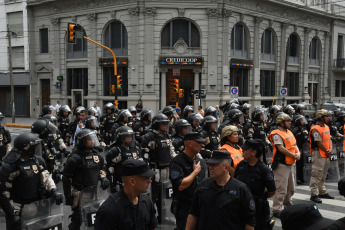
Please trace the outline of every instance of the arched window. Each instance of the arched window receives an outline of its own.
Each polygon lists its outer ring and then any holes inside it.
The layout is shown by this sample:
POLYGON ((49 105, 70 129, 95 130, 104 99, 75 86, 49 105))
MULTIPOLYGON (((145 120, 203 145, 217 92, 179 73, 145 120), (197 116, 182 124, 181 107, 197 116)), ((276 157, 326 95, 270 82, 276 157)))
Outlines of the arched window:
POLYGON ((199 30, 196 25, 192 22, 187 20, 180 19, 176 19, 171 21, 165 25, 162 31, 161 36, 161 46, 166 48, 173 47, 176 42, 181 38, 183 39, 186 44, 190 47, 200 47, 200 34, 199 30))
POLYGON ((86 58, 88 57, 87 48, 87 42, 84 38, 83 40, 83 36, 87 36, 85 31, 82 27, 78 25, 75 36, 76 36, 76 43, 74 44, 67 43, 67 59, 86 58))
POLYGON ((319 39, 316 37, 314 37, 310 43, 309 52, 309 64, 312 65, 316 66, 320 66, 321 52, 321 45, 319 39))
POLYGON ((247 58, 247 36, 244 25, 237 23, 233 28, 231 34, 231 54, 229 54, 233 57, 240 58, 247 58))
POLYGON ((291 34, 288 40, 287 47, 288 45, 288 63, 297 64, 299 63, 299 38, 297 34, 291 34))
MULTIPOLYGON (((104 45, 112 49, 116 56, 128 56, 128 36, 126 28, 122 22, 118 21, 114 21, 107 25, 107 26, 105 30, 104 37, 104 45)), ((104 57, 112 57, 111 53, 107 50, 104 49, 104 57)))
POLYGON ((274 38, 274 34, 272 30, 270 29, 266 29, 263 34, 262 36, 261 43, 261 56, 262 60, 271 61, 275 61, 275 55, 274 38))

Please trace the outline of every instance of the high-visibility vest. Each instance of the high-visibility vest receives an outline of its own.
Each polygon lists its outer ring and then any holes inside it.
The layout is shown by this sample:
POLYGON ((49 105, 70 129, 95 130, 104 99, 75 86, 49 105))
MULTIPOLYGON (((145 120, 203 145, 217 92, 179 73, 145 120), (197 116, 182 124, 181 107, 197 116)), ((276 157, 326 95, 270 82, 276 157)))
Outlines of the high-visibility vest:
POLYGON ((236 168, 237 164, 241 162, 244 158, 243 156, 242 149, 237 145, 239 149, 237 149, 233 147, 228 144, 224 144, 220 149, 220 150, 224 150, 224 149, 228 151, 230 154, 233 161, 234 166, 232 167, 236 168))
MULTIPOLYGON (((323 127, 317 124, 311 128, 309 135, 309 139, 311 143, 311 154, 313 150, 312 148, 313 146, 312 140, 313 130, 317 130, 321 136, 322 142, 324 146, 325 146, 327 150, 329 150, 331 146, 331 138, 330 131, 329 127, 325 124, 323 127)), ((325 158, 327 158, 327 153, 325 152, 319 148, 320 155, 325 158)))
MULTIPOLYGON (((284 143, 284 146, 287 150, 296 155, 297 150, 296 149, 296 140, 292 132, 288 129, 286 130, 288 131, 283 131, 279 129, 278 129, 271 131, 270 138, 271 142, 274 148, 273 151, 273 155, 271 161, 272 162, 273 162, 276 155, 279 150, 278 150, 273 141, 273 136, 277 134, 281 137, 284 143)), ((285 156, 285 163, 288 165, 292 165, 296 163, 296 159, 294 157, 285 155, 285 154, 280 153, 285 156)))

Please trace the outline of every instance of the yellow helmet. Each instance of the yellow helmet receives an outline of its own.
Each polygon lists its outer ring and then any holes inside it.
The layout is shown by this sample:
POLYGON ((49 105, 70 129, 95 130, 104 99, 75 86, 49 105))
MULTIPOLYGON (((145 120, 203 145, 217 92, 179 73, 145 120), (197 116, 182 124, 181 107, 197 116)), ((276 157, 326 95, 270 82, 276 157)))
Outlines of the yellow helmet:
POLYGON ((282 114, 280 114, 276 117, 275 122, 277 124, 279 124, 283 121, 291 121, 292 119, 290 116, 283 112, 280 113, 282 114))
POLYGON ((315 116, 315 118, 318 118, 316 119, 320 118, 324 116, 330 116, 330 114, 328 110, 321 109, 319 110, 318 110, 315 116))
POLYGON ((238 128, 237 127, 233 125, 229 125, 229 126, 224 127, 221 134, 221 139, 230 135, 234 132, 238 132, 238 128))

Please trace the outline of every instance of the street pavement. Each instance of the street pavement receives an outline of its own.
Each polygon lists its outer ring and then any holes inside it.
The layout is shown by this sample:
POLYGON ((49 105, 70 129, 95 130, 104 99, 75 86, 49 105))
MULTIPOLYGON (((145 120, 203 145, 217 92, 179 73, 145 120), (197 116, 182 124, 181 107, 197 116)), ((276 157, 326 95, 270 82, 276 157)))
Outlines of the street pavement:
MULTIPOLYGON (((345 198, 342 196, 340 196, 337 187, 337 182, 326 182, 326 187, 330 195, 334 196, 336 198, 334 200, 324 199, 322 204, 317 204, 321 213, 324 217, 328 219, 335 220, 345 217, 345 198)), ((301 202, 306 201, 310 202, 310 190, 308 185, 304 185, 302 186, 296 186, 295 193, 293 197, 293 203, 296 204, 301 202)), ((167 210, 168 215, 164 221, 163 224, 159 225, 157 229, 162 230, 172 230, 176 227, 174 225, 175 217, 170 213, 170 209, 171 199, 164 199, 164 203, 167 210)), ((30 132, 30 128, 6 127, 11 132, 12 140, 12 145, 15 137, 24 132, 30 132)), ((71 214, 71 210, 69 206, 64 206, 65 219, 63 229, 68 229, 67 226, 70 223, 70 219, 67 218, 71 214)), ((30 125, 37 119, 30 118, 16 118, 16 124, 30 125)), ((274 219, 276 220, 274 230, 281 230, 281 223, 279 219, 274 219)), ((3 219, 0 219, 0 229, 5 229, 3 219)), ((63 192, 62 187, 61 181, 58 185, 59 192, 63 192)), ((269 199, 270 206, 272 206, 272 199, 273 198, 269 199)), ((6 122, 11 123, 8 117, 6 122)))

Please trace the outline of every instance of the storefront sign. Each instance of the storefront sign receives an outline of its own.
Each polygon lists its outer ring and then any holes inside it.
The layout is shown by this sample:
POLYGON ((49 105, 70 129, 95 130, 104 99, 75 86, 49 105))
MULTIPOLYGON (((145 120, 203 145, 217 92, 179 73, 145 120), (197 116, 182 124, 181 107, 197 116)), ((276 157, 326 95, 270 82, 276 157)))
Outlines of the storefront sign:
POLYGON ((182 57, 173 57, 175 58, 169 57, 161 57, 159 61, 160 65, 196 65, 200 66, 203 64, 203 60, 202 58, 198 58, 182 57))
POLYGON ((231 65, 235 67, 235 66, 238 67, 246 67, 253 68, 253 65, 251 64, 235 63, 231 63, 231 65))
MULTIPOLYGON (((99 58, 98 65, 101 66, 112 66, 114 65, 114 61, 113 58, 99 58)), ((120 57, 121 58, 117 58, 116 63, 118 65, 127 66, 128 64, 128 58, 120 57)))
POLYGON ((230 67, 233 68, 253 68, 254 65, 253 64, 252 60, 241 59, 237 59, 233 58, 230 61, 230 67))

